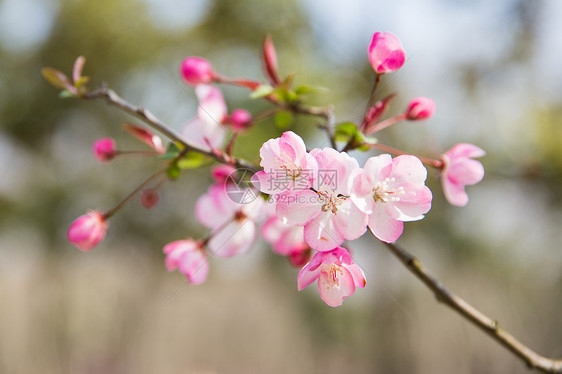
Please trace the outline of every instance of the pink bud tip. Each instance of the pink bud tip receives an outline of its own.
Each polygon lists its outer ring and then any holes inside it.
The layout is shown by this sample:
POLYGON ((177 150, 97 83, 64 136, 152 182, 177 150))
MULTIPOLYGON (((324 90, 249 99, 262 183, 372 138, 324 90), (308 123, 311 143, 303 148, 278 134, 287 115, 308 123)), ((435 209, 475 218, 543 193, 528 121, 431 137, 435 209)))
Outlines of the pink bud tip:
POLYGON ((399 40, 394 34, 387 32, 378 32, 373 35, 373 37, 368 49, 368 57, 374 71, 378 74, 388 73, 399 69, 405 63, 405 53, 399 40))
POLYGON ((419 97, 412 100, 408 106, 405 114, 408 120, 420 120, 425 119, 430 117, 434 114, 435 108, 435 103, 431 99, 423 97, 419 97))
POLYGON ((79 217, 72 223, 68 230, 67 235, 68 240, 78 248, 83 251, 88 251, 92 249, 104 239, 108 226, 107 222, 99 211, 91 211, 86 214, 79 217))
POLYGON ((230 175, 235 172, 236 169, 233 166, 229 165, 218 165, 213 168, 211 172, 216 184, 220 185, 224 185, 229 178, 230 175))
POLYGON ((188 83, 192 85, 205 84, 212 82, 215 76, 212 66, 208 61, 202 58, 198 57, 188 57, 182 62, 181 69, 181 73, 183 77, 188 83))
POLYGON ((141 203, 145 208, 150 209, 157 205, 157 204, 159 200, 159 196, 157 191, 151 188, 143 190, 140 199, 141 203))
POLYGON ((235 109, 230 116, 230 122, 234 129, 238 130, 242 130, 250 126, 252 121, 252 117, 251 113, 246 110, 242 109, 235 109))
POLYGON ((116 154, 116 146, 115 141, 111 138, 103 138, 94 142, 93 147, 93 152, 95 157, 100 161, 105 162, 111 160, 116 154))

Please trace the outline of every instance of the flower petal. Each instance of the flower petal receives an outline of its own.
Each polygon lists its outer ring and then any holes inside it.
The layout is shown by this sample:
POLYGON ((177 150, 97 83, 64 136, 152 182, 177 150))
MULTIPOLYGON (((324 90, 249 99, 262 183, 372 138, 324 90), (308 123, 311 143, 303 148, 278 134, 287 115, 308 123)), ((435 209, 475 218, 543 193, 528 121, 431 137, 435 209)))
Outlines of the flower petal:
POLYGON ((339 206, 337 211, 333 219, 336 229, 348 240, 354 240, 360 237, 365 233, 368 222, 368 218, 367 214, 358 209, 351 200, 347 199, 343 204, 339 206))
POLYGON ((399 238, 403 231, 403 222, 393 218, 387 213, 383 204, 376 204, 376 208, 369 218, 369 227, 372 233, 380 240, 386 242, 394 242, 399 238))
POLYGON ((316 193, 309 190, 293 192, 286 192, 278 195, 272 196, 272 199, 277 201, 276 210, 277 216, 285 223, 292 225, 303 225, 321 213, 321 207, 318 201, 318 197, 316 193))
POLYGON ((211 239, 208 244, 209 250, 210 248, 217 257, 230 257, 247 252, 251 248, 255 241, 256 237, 256 228, 255 224, 252 220, 246 219, 242 221, 235 221, 228 224, 217 232, 211 239))
POLYGON ((337 282, 335 283, 330 278, 330 274, 325 271, 321 271, 318 281, 319 292, 322 299, 327 305, 334 307, 341 306, 345 298, 351 296, 355 290, 355 283, 351 274, 345 267, 339 267, 339 273, 337 277, 337 282))
POLYGON ((344 241, 344 237, 335 227, 333 219, 333 213, 329 212, 323 212, 323 213, 309 221, 304 228, 304 236, 305 240, 310 247, 319 251, 329 251, 337 247, 344 241))

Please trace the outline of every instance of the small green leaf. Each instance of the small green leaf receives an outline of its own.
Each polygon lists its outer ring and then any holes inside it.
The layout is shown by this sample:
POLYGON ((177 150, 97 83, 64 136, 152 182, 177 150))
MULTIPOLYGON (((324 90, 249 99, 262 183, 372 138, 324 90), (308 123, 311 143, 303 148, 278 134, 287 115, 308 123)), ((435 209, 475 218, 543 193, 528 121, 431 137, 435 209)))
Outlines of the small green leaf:
POLYGON ((293 116, 291 112, 285 111, 280 111, 275 114, 274 119, 275 124, 279 129, 284 130, 288 128, 291 124, 293 119, 293 116))
POLYGON ((167 173, 168 177, 170 180, 174 180, 178 179, 181 173, 181 170, 177 164, 178 163, 173 163, 175 164, 170 165, 168 169, 167 168, 167 173))
POLYGON ((163 160, 169 160, 174 158, 177 157, 180 151, 178 147, 173 143, 169 143, 166 150, 166 153, 162 155, 158 156, 158 159, 163 160))
POLYGON ((49 83, 55 87, 62 89, 66 89, 70 86, 72 86, 67 76, 63 73, 53 68, 48 67, 44 67, 41 71, 42 75, 47 81, 49 83))
POLYGON ((59 97, 62 98, 69 98, 76 97, 76 95, 72 92, 69 91, 65 89, 59 93, 59 97))
POLYGON ((181 169, 189 169, 198 168, 203 166, 212 162, 212 161, 209 157, 197 152, 187 152, 185 156, 184 156, 177 162, 177 166, 181 169))
POLYGON ((352 139, 355 139, 362 136, 354 123, 350 122, 345 122, 337 125, 335 129, 334 140, 340 142, 348 142, 352 139))
POLYGON ((306 94, 313 93, 327 92, 329 90, 327 88, 318 86, 312 86, 300 85, 302 86, 298 86, 295 90, 296 95, 302 95, 306 94))
POLYGON ((255 99, 262 98, 271 94, 274 90, 273 86, 267 85, 261 85, 255 89, 250 95, 250 98, 255 99))
POLYGON ((89 77, 83 76, 78 80, 74 83, 74 84, 76 88, 80 88, 81 87, 89 81, 89 77))

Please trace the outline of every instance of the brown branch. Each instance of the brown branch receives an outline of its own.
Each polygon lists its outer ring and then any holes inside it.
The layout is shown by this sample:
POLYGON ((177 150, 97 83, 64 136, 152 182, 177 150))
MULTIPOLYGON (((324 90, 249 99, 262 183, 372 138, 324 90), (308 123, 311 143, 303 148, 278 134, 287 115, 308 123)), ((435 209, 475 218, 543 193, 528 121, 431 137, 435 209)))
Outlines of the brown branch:
POLYGON ((391 243, 384 243, 397 258, 421 281, 434 293, 438 301, 443 303, 454 310, 469 321, 485 332, 515 355, 525 362, 530 369, 536 369, 546 373, 562 373, 562 360, 547 358, 537 353, 522 343, 505 330, 499 327, 499 323, 484 314, 445 287, 441 282, 425 269, 421 262, 415 257, 402 248, 395 244, 391 243))
POLYGON ((99 88, 82 96, 81 99, 90 100, 101 99, 106 101, 110 105, 114 106, 131 115, 140 119, 153 129, 161 133, 170 139, 180 144, 189 151, 193 151, 210 157, 221 163, 230 164, 240 168, 245 168, 254 171, 260 170, 257 166, 244 160, 232 158, 221 153, 217 153, 194 144, 184 139, 163 123, 154 115, 149 111, 141 107, 137 107, 129 103, 122 98, 114 91, 104 86, 99 88))
POLYGON ((293 112, 294 113, 319 117, 325 120, 325 123, 319 125, 319 128, 325 131, 329 139, 332 148, 337 149, 334 132, 335 120, 334 110, 333 106, 324 107, 304 106, 299 103, 295 103, 284 108, 293 112))

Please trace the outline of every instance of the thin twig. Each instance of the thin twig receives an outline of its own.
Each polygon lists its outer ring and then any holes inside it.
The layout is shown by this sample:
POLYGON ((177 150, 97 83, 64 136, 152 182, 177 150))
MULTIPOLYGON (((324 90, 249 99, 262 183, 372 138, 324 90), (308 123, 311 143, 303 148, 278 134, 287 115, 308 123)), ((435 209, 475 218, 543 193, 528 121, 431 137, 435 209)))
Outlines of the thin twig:
POLYGON ((141 107, 137 107, 129 103, 122 98, 114 91, 104 86, 99 88, 82 96, 83 99, 90 100, 100 99, 104 100, 109 104, 118 108, 142 120, 153 129, 161 133, 170 139, 180 144, 190 151, 194 151, 212 158, 221 163, 231 164, 239 168, 245 168, 254 171, 259 171, 258 167, 244 160, 231 158, 221 153, 217 153, 194 144, 184 139, 159 120, 158 118, 149 111, 141 107))
POLYGON ((466 319, 485 332, 502 345, 525 362, 530 369, 536 369, 546 373, 562 373, 562 360, 547 358, 537 353, 522 343, 505 330, 499 327, 499 323, 484 314, 445 287, 441 282, 425 269, 421 262, 415 257, 399 246, 392 243, 384 243, 390 250, 405 266, 412 273, 434 293, 438 301, 443 303, 454 310, 466 319))

